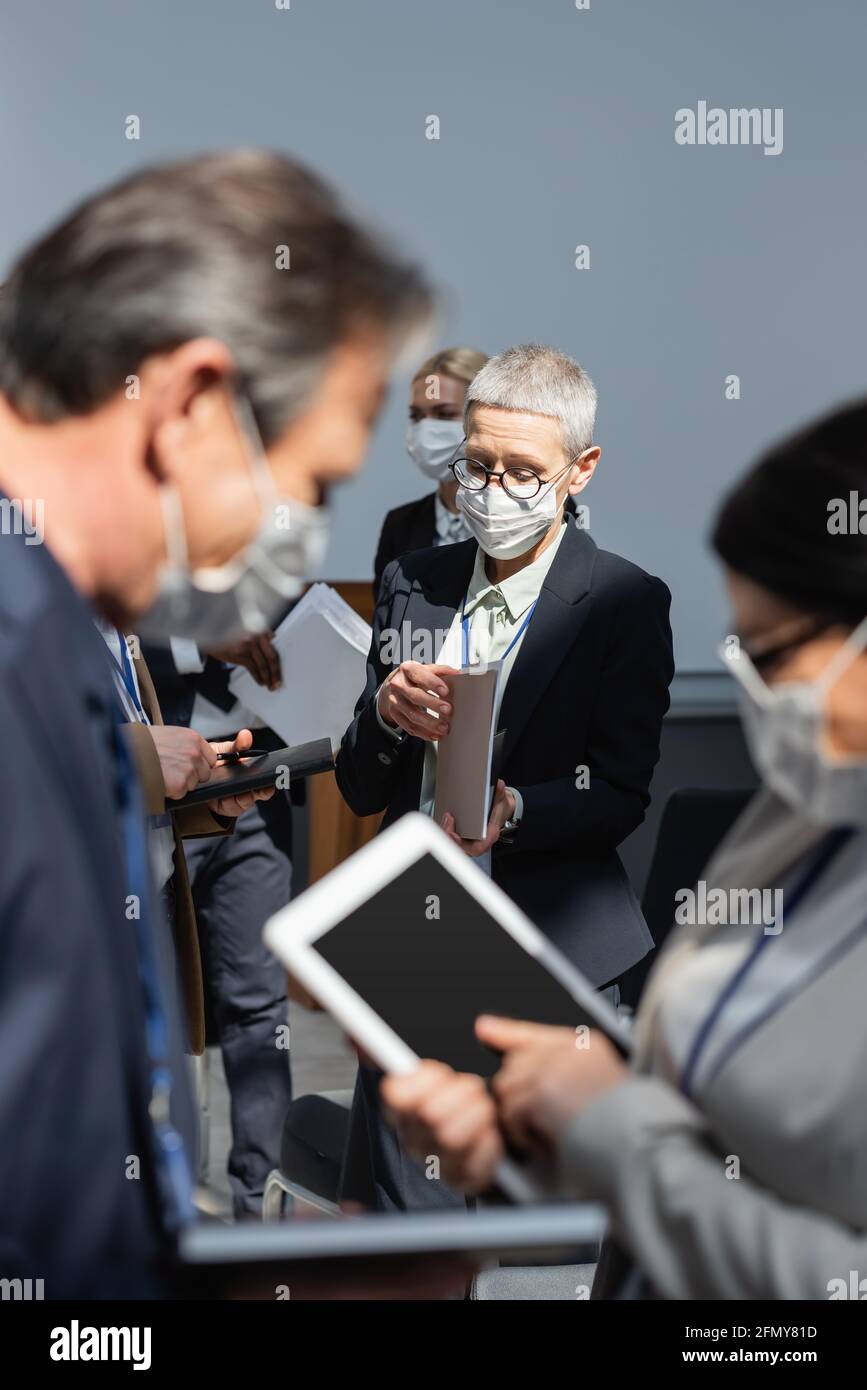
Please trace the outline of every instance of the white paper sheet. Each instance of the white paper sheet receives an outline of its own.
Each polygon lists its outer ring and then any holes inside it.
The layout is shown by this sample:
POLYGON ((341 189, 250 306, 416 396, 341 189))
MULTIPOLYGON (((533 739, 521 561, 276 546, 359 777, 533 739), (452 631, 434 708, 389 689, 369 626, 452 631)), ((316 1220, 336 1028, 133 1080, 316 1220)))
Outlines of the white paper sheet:
POLYGON ((284 683, 274 692, 258 684, 244 668, 236 668, 229 680, 231 692, 291 746, 319 738, 329 737, 335 750, 352 719, 355 704, 364 687, 371 629, 329 585, 315 583, 276 629, 273 643, 280 656, 284 683))

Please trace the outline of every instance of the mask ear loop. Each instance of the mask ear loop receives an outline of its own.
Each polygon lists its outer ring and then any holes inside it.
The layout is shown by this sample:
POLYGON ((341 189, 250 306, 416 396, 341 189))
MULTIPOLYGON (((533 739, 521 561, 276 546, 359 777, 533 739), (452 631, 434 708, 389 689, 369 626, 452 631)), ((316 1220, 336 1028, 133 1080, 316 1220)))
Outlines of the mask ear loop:
POLYGON ((834 684, 839 677, 867 647, 867 616, 865 616, 856 627, 832 658, 824 672, 818 677, 816 683, 825 693, 834 684))
MULTIPOLYGON (((542 488, 536 496, 530 499, 531 505, 529 509, 534 510, 543 496, 553 488, 556 496, 556 487, 561 477, 567 474, 568 471, 575 466, 578 460, 582 455, 580 454, 562 469, 560 474, 551 479, 546 487, 542 488)), ((567 490, 557 510, 560 511, 565 507, 566 500, 569 494, 567 490)))
POLYGON ((765 682, 747 653, 740 647, 736 654, 730 653, 724 640, 718 645, 717 652, 724 667, 731 670, 733 678, 741 688, 762 703, 773 697, 774 693, 771 687, 765 682))
POLYGON ((164 574, 165 595, 173 617, 179 621, 186 616, 189 608, 189 597, 185 587, 185 577, 189 574, 185 524, 179 491, 173 483, 161 483, 158 489, 158 496, 162 517, 166 558, 164 574))
POLYGON ((176 570, 186 570, 188 562, 188 553, 186 541, 186 530, 180 494, 174 484, 163 482, 158 489, 158 496, 161 509, 167 562, 170 568, 176 570))
MULTIPOLYGON (((251 406, 246 398, 232 393, 230 397, 230 406, 254 481, 264 519, 267 507, 277 496, 264 448, 251 406)), ((174 484, 162 482, 157 490, 162 514, 165 547, 169 568, 176 570, 189 571, 189 555, 186 538, 186 525, 179 491, 174 484)))
POLYGON ((233 391, 230 398, 231 406, 239 436, 245 448, 248 463, 259 499, 264 521, 268 507, 277 501, 278 495, 260 431, 251 405, 247 396, 233 391))
MULTIPOLYGON (((267 458, 263 440, 247 395, 237 393, 232 395, 232 405, 240 437, 248 446, 248 459, 260 502, 262 528, 267 524, 269 511, 275 511, 281 505, 290 508, 302 508, 303 504, 288 499, 281 502, 267 458)), ((254 537, 249 544, 250 563, 264 580, 287 599, 297 598, 298 589, 294 578, 288 577, 260 543, 260 537, 254 537)), ((313 513, 321 509, 303 508, 313 513)))

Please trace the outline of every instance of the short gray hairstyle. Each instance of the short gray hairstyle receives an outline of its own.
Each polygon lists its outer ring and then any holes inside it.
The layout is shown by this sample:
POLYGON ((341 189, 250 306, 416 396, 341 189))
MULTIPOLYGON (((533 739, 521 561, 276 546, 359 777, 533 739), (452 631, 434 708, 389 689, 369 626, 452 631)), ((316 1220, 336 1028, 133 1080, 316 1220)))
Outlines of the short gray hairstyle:
POLYGON ((513 346, 491 358, 478 372, 467 391, 464 419, 465 429, 469 430, 469 417, 473 405, 544 415, 559 420, 565 450, 572 460, 592 445, 597 399, 597 392, 590 378, 576 361, 554 348, 536 344, 513 346))

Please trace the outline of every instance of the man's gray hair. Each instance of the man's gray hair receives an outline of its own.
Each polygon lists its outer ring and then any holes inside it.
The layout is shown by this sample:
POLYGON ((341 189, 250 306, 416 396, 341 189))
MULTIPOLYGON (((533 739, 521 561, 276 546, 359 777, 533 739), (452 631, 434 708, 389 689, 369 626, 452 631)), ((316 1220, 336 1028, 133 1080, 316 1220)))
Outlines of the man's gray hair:
POLYGON ((20 257, 0 295, 0 391, 22 418, 45 423, 92 412, 128 385, 146 359, 200 337, 217 338, 232 353, 237 388, 248 397, 266 447, 305 409, 333 351, 358 331, 381 330, 397 351, 429 317, 433 299, 424 274, 350 214, 330 187, 290 156, 256 150, 229 150, 139 171, 89 199, 20 257))
POLYGON ((559 420, 566 453, 572 460, 592 445, 597 399, 596 389, 586 372, 569 356, 552 348, 536 344, 512 347, 493 357, 480 369, 468 389, 464 417, 465 429, 469 430, 469 415, 474 404, 514 411, 545 415, 559 420))

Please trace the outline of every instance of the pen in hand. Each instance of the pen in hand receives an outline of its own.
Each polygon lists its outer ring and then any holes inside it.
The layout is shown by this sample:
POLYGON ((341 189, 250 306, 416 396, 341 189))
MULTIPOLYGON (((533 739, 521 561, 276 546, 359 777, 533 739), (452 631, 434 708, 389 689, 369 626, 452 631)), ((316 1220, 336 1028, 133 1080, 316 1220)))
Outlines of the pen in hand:
POLYGON ((268 750, 263 750, 252 748, 239 751, 234 750, 217 754, 217 761, 225 763, 236 763, 243 759, 254 758, 264 756, 268 750))

